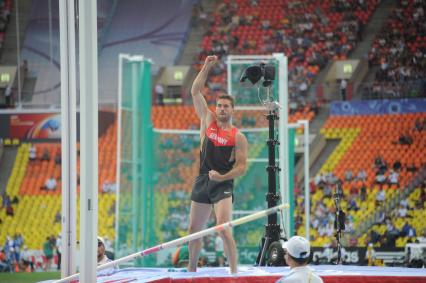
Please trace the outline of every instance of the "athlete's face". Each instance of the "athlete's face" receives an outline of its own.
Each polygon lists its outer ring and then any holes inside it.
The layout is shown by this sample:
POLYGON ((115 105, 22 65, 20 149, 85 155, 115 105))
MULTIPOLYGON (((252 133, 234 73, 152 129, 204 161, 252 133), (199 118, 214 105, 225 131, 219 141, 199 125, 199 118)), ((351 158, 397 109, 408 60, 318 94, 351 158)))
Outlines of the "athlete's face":
POLYGON ((220 99, 217 101, 216 108, 216 112, 217 120, 220 122, 224 123, 229 122, 233 114, 234 110, 231 103, 232 102, 227 99, 220 99))

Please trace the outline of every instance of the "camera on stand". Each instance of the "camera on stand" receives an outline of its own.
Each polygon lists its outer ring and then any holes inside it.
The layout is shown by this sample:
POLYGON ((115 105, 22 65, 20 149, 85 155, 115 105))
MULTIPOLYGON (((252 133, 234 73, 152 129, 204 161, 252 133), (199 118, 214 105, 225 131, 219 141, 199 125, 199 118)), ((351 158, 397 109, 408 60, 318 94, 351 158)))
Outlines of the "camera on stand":
POLYGON ((264 79, 262 85, 264 87, 268 87, 272 85, 272 82, 275 78, 275 67, 273 66, 267 65, 264 63, 260 63, 259 66, 255 65, 246 68, 241 77, 240 80, 241 83, 244 83, 247 79, 254 85, 259 82, 262 78, 264 79))
MULTIPOLYGON (((276 174, 280 169, 275 162, 275 146, 279 145, 278 139, 275 136, 275 132, 274 127, 275 121, 279 119, 277 111, 280 107, 279 103, 273 99, 272 88, 272 83, 275 79, 276 73, 275 67, 261 62, 260 64, 247 67, 243 72, 240 79, 240 84, 248 81, 255 85, 262 80, 262 83, 258 85, 266 88, 267 92, 266 99, 262 100, 259 98, 260 102, 264 105, 268 113, 266 117, 269 123, 269 137, 267 141, 268 151, 268 165, 266 169, 268 173, 268 192, 266 195, 266 200, 269 208, 275 207, 280 199, 276 189, 276 174)), ((282 245, 286 238, 281 235, 282 231, 281 227, 277 222, 277 212, 268 216, 268 222, 265 226, 265 233, 260 242, 260 249, 256 261, 256 265, 261 266, 267 265, 270 266, 281 266, 285 265, 284 252, 282 245)))

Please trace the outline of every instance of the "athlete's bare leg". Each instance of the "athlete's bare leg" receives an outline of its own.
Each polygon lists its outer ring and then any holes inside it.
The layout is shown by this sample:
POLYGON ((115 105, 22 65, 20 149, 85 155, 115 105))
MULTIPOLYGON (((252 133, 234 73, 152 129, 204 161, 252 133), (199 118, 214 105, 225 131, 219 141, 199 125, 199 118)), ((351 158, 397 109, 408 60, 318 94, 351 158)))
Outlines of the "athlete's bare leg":
MULTIPOLYGON (((219 234, 223 240, 224 246, 224 251, 227 257, 230 267, 231 273, 237 273, 237 251, 235 242, 232 233, 231 229, 225 229, 219 233, 219 234)), ((221 200, 214 204, 214 209, 217 221, 217 225, 222 224, 228 222, 232 220, 232 199, 233 198, 229 197, 221 200)))
MULTIPOLYGON (((210 204, 199 203, 192 201, 191 202, 189 230, 189 234, 196 232, 201 231, 206 223, 211 213, 212 209, 212 205, 210 204)), ((188 272, 194 272, 196 271, 199 255, 202 247, 202 243, 201 239, 197 239, 189 242, 188 246, 189 254, 189 263, 187 268, 188 272)))

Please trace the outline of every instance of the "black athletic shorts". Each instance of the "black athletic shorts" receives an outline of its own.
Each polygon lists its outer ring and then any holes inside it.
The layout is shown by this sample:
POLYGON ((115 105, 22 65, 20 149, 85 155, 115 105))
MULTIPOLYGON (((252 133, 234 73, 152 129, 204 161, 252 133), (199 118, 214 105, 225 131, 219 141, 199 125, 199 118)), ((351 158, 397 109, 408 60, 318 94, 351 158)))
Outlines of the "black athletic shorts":
POLYGON ((201 203, 212 204, 216 203, 221 200, 229 197, 233 197, 233 180, 229 180, 220 182, 216 181, 210 180, 208 174, 201 174, 196 177, 191 196, 191 200, 195 202, 201 203))

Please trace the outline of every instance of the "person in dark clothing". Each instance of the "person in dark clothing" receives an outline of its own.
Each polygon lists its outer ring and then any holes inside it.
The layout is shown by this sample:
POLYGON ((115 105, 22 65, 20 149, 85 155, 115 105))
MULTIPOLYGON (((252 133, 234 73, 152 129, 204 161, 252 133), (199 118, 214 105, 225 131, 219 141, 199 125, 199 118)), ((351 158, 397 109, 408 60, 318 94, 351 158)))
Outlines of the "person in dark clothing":
MULTIPOLYGON (((200 137, 201 142, 200 155, 200 170, 194 185, 191 196, 191 203, 189 233, 197 232, 203 229, 213 209, 216 216, 217 224, 225 223, 231 220, 233 195, 233 179, 243 175, 246 169, 248 144, 245 136, 230 122, 234 111, 234 98, 228 95, 221 95, 217 98, 215 114, 210 110, 201 92, 205 85, 209 72, 218 61, 217 56, 207 56, 203 67, 193 82, 191 92, 195 110, 201 122, 200 137)), ((223 240, 226 253, 232 274, 237 272, 237 254, 236 245, 231 231, 225 229, 219 233, 223 240)), ((201 240, 194 240, 189 243, 189 257, 188 272, 196 272, 199 254, 202 246, 201 240)))

